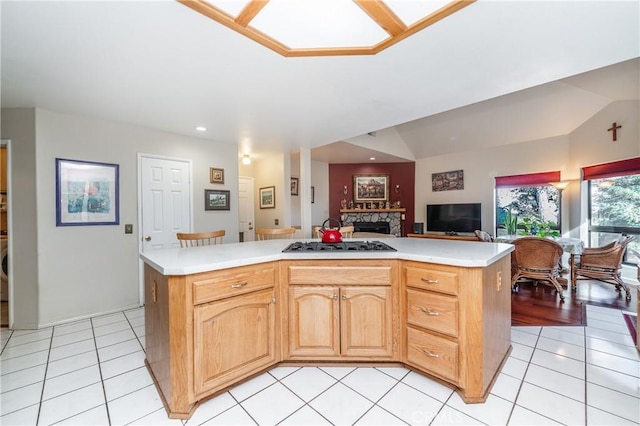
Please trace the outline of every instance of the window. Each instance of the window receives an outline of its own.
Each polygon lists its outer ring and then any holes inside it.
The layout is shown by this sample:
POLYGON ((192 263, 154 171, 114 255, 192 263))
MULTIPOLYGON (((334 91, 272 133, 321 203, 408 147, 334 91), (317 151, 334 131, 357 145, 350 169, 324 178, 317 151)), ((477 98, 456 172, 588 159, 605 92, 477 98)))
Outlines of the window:
POLYGON ((521 175, 496 177, 496 236, 514 233, 523 233, 541 236, 554 235, 560 235, 561 201, 561 192, 550 183, 560 181, 560 171, 521 175), (508 225, 510 215, 516 225, 516 229, 511 229, 508 225))
POLYGON ((640 260, 632 250, 640 253, 640 174, 626 176, 612 177, 589 180, 589 246, 597 247, 607 244, 618 238, 622 234, 635 235, 637 239, 630 243, 624 260, 627 263, 636 263, 640 260))
POLYGON ((583 168, 583 179, 588 181, 589 207, 589 246, 598 247, 612 242, 622 234, 634 235, 637 239, 629 244, 624 260, 625 263, 636 263, 640 260, 636 253, 640 252, 640 158, 631 159, 591 166, 583 168))
POLYGON ((560 235, 560 191, 551 185, 537 186, 506 188, 496 188, 497 207, 496 222, 497 235, 503 235, 508 233, 505 222, 508 211, 517 216, 517 231, 535 235, 560 235))

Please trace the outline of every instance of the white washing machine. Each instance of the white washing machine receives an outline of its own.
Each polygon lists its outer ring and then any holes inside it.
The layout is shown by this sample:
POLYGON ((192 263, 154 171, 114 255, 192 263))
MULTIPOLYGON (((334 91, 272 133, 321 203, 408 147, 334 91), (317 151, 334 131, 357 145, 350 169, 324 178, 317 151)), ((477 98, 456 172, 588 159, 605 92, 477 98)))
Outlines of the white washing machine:
POLYGON ((8 301, 8 239, 4 236, 0 236, 0 297, 0 301, 8 301))

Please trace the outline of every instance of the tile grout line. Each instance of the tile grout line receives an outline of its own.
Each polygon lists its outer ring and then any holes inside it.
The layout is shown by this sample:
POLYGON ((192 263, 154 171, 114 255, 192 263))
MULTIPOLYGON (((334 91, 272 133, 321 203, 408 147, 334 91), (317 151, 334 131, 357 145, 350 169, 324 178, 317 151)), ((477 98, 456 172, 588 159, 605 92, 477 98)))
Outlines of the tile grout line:
POLYGON ((111 422, 109 406, 107 398, 103 375, 102 368, 100 360, 100 356, 97 345, 95 333, 95 329, 93 321, 93 318, 90 318, 91 325, 91 329, 93 334, 93 338, 96 356, 98 361, 98 368, 100 376, 100 380, 103 394, 108 425, 111 425, 111 422))

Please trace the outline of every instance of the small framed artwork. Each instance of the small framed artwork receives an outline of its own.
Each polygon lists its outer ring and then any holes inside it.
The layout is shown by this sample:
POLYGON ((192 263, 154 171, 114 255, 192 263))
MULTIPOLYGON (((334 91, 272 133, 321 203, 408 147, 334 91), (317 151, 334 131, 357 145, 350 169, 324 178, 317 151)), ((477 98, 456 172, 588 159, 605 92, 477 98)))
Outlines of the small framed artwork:
POLYGON ((361 174, 359 175, 353 175, 353 186, 354 202, 366 202, 381 201, 386 202, 389 198, 389 174, 361 174))
POLYGON ((210 210, 230 210, 230 190, 211 190, 205 189, 205 211, 210 210))
POLYGON ((113 164, 73 160, 56 158, 56 226, 119 225, 119 165, 113 164))
POLYGON ((299 178, 295 177, 292 177, 291 180, 291 195, 296 196, 298 196, 298 190, 299 178))
POLYGON ((275 186, 271 186, 269 187, 264 187, 259 189, 260 209, 264 209, 275 208, 276 204, 275 203, 275 186))
POLYGON ((224 184, 224 169, 216 168, 210 168, 210 183, 219 184, 224 184))
POLYGON ((464 181, 463 170, 455 170, 457 171, 452 171, 437 173, 432 173, 432 191, 436 192, 454 190, 464 190, 464 181))
POLYGON ((313 186, 311 186, 311 203, 314 203, 315 201, 315 187, 313 186))

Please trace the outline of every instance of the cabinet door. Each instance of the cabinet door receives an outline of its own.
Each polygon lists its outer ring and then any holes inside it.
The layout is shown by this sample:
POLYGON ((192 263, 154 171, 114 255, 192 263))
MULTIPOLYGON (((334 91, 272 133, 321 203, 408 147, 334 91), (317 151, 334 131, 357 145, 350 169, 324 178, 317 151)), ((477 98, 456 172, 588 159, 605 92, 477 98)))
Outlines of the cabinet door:
POLYGON ((196 394, 218 388, 251 374, 276 362, 275 333, 275 309, 273 289, 268 289, 196 307, 194 311, 194 390, 196 394))
POLYGON ((336 287, 316 287, 296 286, 289 288, 289 348, 291 356, 307 356, 311 357, 330 356, 338 356, 340 348, 338 323, 339 319, 339 304, 338 299, 340 290, 336 287))
POLYGON ((391 287, 367 287, 356 286, 341 288, 341 354, 348 356, 392 357, 392 336, 393 326, 391 292, 391 287))

